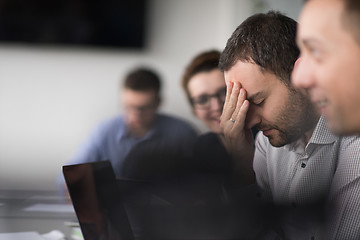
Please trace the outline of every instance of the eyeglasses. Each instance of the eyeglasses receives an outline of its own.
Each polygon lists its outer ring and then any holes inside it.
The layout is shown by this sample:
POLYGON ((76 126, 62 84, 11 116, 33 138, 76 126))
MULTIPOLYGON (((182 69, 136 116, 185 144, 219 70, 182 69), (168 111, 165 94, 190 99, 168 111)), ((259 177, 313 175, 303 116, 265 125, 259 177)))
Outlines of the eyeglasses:
POLYGON ((209 109, 211 106, 211 98, 216 98, 222 105, 225 101, 226 95, 226 87, 219 89, 215 94, 209 95, 205 94, 198 96, 200 97, 191 98, 191 102, 194 107, 194 108, 203 109, 209 109))

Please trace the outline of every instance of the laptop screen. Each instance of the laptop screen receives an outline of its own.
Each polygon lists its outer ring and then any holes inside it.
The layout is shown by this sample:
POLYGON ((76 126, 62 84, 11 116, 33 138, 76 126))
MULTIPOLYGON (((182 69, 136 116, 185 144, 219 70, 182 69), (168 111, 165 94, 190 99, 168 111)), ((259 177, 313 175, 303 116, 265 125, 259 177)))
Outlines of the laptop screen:
POLYGON ((222 196, 218 182, 211 177, 191 176, 168 178, 157 181, 141 180, 115 177, 110 161, 88 163, 63 166, 63 172, 70 196, 85 240, 188 240, 249 239, 242 235, 252 229, 246 227, 249 219, 244 222, 244 212, 249 211, 250 216, 254 214, 248 204, 243 205, 222 203, 218 198, 222 196))
POLYGON ((71 199, 73 205, 78 219, 83 236, 85 240, 131 240, 135 239, 129 221, 128 217, 122 202, 121 195, 118 189, 115 176, 110 161, 96 162, 63 166, 63 173, 71 199))

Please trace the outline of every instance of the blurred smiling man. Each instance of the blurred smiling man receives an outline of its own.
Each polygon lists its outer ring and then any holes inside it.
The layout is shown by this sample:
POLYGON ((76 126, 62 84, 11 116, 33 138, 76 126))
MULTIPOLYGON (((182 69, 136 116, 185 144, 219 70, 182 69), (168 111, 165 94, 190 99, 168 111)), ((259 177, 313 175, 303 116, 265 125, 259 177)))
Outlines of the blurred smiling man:
POLYGON ((297 33, 297 42, 301 52, 301 56, 293 73, 292 78, 293 84, 298 87, 305 88, 309 93, 313 102, 316 104, 322 114, 326 117, 327 123, 331 130, 338 134, 347 134, 360 133, 360 69, 359 65, 360 57, 360 0, 310 0, 306 2, 303 10, 300 15, 299 26, 297 33))

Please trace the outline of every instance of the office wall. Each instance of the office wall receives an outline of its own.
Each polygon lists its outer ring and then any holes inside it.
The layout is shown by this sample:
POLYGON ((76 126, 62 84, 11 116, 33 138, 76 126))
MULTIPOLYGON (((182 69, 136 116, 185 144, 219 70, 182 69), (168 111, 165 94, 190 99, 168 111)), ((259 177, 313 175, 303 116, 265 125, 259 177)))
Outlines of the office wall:
POLYGON ((157 68, 164 82, 162 111, 184 118, 195 125, 201 132, 206 130, 192 115, 180 86, 180 78, 183 70, 189 59, 200 51, 212 48, 222 49, 231 33, 240 22, 255 11, 264 11, 270 8, 279 9, 296 19, 301 6, 302 0, 285 1, 220 0, 151 0, 149 11, 147 44, 144 50, 105 49, 75 48, 21 45, 0 45, 0 189, 22 189, 51 190, 56 188, 56 176, 60 173, 62 165, 67 162, 96 124, 122 111, 122 107, 118 100, 118 83, 127 70, 139 64, 157 68))

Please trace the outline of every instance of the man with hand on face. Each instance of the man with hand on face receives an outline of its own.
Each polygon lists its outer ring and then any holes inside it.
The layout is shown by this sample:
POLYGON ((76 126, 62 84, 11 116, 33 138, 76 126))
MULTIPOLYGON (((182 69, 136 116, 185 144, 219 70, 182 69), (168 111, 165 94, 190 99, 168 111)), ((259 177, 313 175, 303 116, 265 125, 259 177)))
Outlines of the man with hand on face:
POLYGON ((360 57, 360 0, 309 0, 300 15, 299 26, 297 34, 297 40, 301 53, 301 60, 293 73, 293 85, 307 89, 314 103, 318 105, 322 113, 326 118, 328 126, 333 132, 341 134, 347 134, 360 133, 360 69, 359 65, 360 57))
POLYGON ((360 202, 356 199, 360 192, 360 163, 353 168, 349 168, 349 163, 360 156, 360 139, 356 137, 338 137, 330 132, 323 117, 319 114, 308 98, 306 91, 292 87, 289 78, 300 53, 295 42, 297 22, 277 12, 270 12, 266 14, 256 14, 245 20, 233 33, 221 55, 219 66, 224 73, 227 86, 227 94, 221 119, 221 125, 224 132, 224 139, 227 149, 233 157, 235 172, 234 180, 237 185, 243 185, 255 177, 259 190, 259 196, 266 202, 272 203, 275 208, 268 208, 274 236, 284 239, 360 239, 360 217, 358 213, 360 209, 360 202), (254 126, 260 130, 254 144, 250 130, 254 126), (254 170, 249 171, 251 165, 254 170), (326 215, 323 206, 326 206, 326 215))

